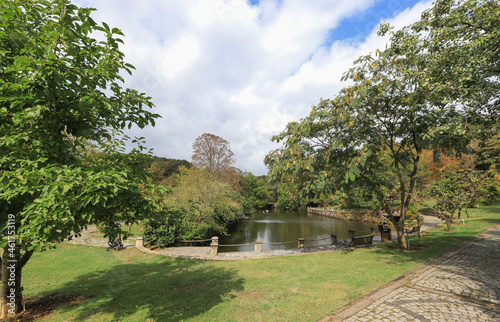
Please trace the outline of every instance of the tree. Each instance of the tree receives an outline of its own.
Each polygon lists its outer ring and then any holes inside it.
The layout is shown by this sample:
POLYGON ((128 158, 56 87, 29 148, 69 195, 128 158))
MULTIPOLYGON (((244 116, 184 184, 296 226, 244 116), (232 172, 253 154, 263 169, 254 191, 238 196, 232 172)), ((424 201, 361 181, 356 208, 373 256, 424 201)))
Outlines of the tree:
POLYGON ((421 78, 426 80, 430 95, 444 104, 461 104, 464 116, 468 117, 468 122, 474 122, 478 124, 477 138, 483 140, 488 138, 497 131, 499 111, 500 75, 500 31, 497 27, 500 23, 500 5, 498 1, 464 0, 438 0, 430 9, 423 12, 421 20, 398 31, 393 33, 391 39, 391 46, 396 52, 405 53, 418 53, 420 67, 414 71, 421 78))
POLYGON ((174 245, 181 239, 185 229, 187 214, 193 210, 182 208, 167 207, 165 213, 159 216, 152 217, 145 220, 145 228, 143 234, 144 242, 150 245, 154 245, 158 247, 166 247, 174 245))
POLYGON ((206 169, 211 174, 216 174, 230 168, 235 162, 233 157, 234 155, 230 148, 230 143, 221 137, 208 133, 204 133, 196 139, 192 146, 193 152, 192 161, 195 166, 206 169))
MULTIPOLYGON (((473 168, 473 164, 468 164, 463 160, 452 155, 448 155, 439 151, 434 151, 429 149, 422 151, 421 158, 421 166, 419 169, 419 174, 420 178, 423 183, 431 183, 435 181, 440 179, 443 171, 456 171, 455 167, 466 168, 473 168)), ((466 156, 469 158, 469 155, 466 156)))
POLYGON ((178 169, 182 166, 190 168, 192 166, 187 160, 168 159, 160 157, 154 157, 152 162, 149 168, 152 174, 152 181, 156 184, 161 185, 166 187, 170 187, 175 184, 175 180, 173 174, 178 173, 178 169))
POLYGON ((178 184, 171 190, 174 192, 166 197, 166 204, 173 209, 190 209, 184 212, 183 226, 181 232, 180 237, 187 239, 200 239, 209 238, 215 235, 226 235, 230 224, 234 223, 244 218, 240 195, 226 183, 216 178, 205 170, 194 167, 190 168, 181 167, 178 176, 178 184))
POLYGON ((447 113, 433 112, 419 91, 418 82, 406 77, 400 69, 402 65, 399 56, 388 51, 381 54, 380 59, 369 56, 361 57, 346 75, 354 84, 346 88, 333 100, 323 100, 312 110, 310 115, 299 122, 289 124, 284 132, 274 137, 274 141, 284 141, 283 147, 269 155, 267 161, 270 167, 270 173, 275 176, 285 173, 299 181, 299 196, 303 197, 312 194, 331 194, 333 198, 350 198, 355 186, 363 188, 376 196, 379 206, 384 209, 396 228, 399 245, 406 247, 403 223, 410 205, 417 181, 417 171, 421 151, 426 146, 430 127, 444 122, 447 113), (395 202, 399 204, 396 211, 393 206, 395 202))
POLYGON ((482 195, 480 188, 487 181, 487 176, 481 172, 470 169, 459 169, 453 167, 455 171, 447 171, 443 173, 442 177, 431 185, 429 189, 429 194, 437 200, 433 208, 440 218, 444 219, 447 225, 448 231, 450 230, 451 222, 456 212, 458 214, 458 222, 461 218, 461 212, 464 211, 467 213, 467 208, 477 199, 482 195))
POLYGON ((250 172, 245 172, 240 179, 241 193, 245 200, 246 208, 250 210, 250 211, 256 208, 265 208, 269 200, 268 190, 267 188, 266 181, 262 178, 257 177, 250 172))
POLYGON ((494 169, 499 172, 500 168, 500 133, 497 129, 497 134, 491 137, 491 138, 480 143, 478 150, 477 161, 477 165, 476 167, 480 170, 485 170, 494 169))
MULTIPOLYGON (((498 81, 498 28, 493 28, 499 17, 498 5, 479 1, 460 1, 443 0, 436 2, 433 8, 423 14, 421 22, 392 34, 391 45, 386 50, 359 58, 342 79, 351 81, 352 85, 345 88, 334 99, 323 100, 313 108, 309 116, 298 122, 291 122, 282 133, 273 137, 274 141, 283 142, 283 147, 270 153, 266 159, 272 177, 289 176, 300 182, 297 194, 301 199, 313 194, 332 195, 332 199, 347 195, 354 181, 374 195, 396 228, 399 246, 406 248, 403 223, 414 198, 417 187, 420 158, 423 150, 452 151, 457 155, 466 152, 469 144, 476 137, 489 135, 486 127, 498 122, 498 81), (470 37, 465 26, 481 24, 470 37), (460 69, 458 73, 448 71, 455 67, 460 69)), ((383 24, 379 31, 382 35, 391 29, 383 24)))
POLYGON ((295 185, 286 179, 286 177, 282 177, 277 187, 277 192, 276 190, 277 198, 277 207, 281 209, 297 209, 301 207, 301 206, 305 206, 305 201, 303 205, 298 202, 302 201, 298 198, 292 198, 297 195, 292 191, 296 191, 295 185))
POLYGON ((93 9, 78 8, 67 0, 48 1, 28 0, 0 1, 0 226, 3 255, 1 266, 2 285, 0 307, 0 319, 18 313, 22 308, 21 277, 23 268, 33 253, 52 248, 63 240, 77 236, 90 224, 103 224, 107 235, 112 235, 119 219, 133 224, 146 215, 157 212, 157 207, 154 196, 154 187, 147 183, 146 161, 142 152, 144 148, 142 139, 135 139, 138 147, 126 155, 121 130, 134 124, 142 128, 160 116, 145 109, 153 107, 149 97, 130 89, 122 89, 121 71, 130 73, 133 66, 125 63, 119 47, 121 31, 106 24, 98 25, 90 16, 93 9), (101 34, 104 40, 98 41, 90 36, 101 34))

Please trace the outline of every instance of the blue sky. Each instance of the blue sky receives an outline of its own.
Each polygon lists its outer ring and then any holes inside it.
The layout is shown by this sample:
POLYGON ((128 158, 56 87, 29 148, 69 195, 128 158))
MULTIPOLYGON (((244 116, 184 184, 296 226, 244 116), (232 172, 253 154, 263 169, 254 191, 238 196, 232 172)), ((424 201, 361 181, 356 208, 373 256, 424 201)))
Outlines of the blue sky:
POLYGON ((134 128, 127 134, 146 138, 147 144, 158 156, 190 160, 192 153, 191 145, 203 132, 218 135, 230 142, 239 169, 259 175, 267 174, 267 170, 263 163, 265 155, 279 146, 270 141, 270 137, 284 129, 287 123, 308 115, 312 105, 317 104, 320 98, 333 97, 345 85, 340 80, 342 73, 349 69, 355 59, 385 46, 388 40, 376 36, 376 29, 380 22, 386 21, 398 28, 419 19, 421 12, 431 6, 431 1, 421 2, 413 0, 388 1, 360 0, 182 0, 74 0, 77 5, 97 8, 92 18, 121 29, 125 35, 123 48, 126 61, 137 67, 132 77, 127 76, 125 86, 147 93, 156 105, 155 112, 162 115, 156 126, 143 129, 134 128))
POLYGON ((358 12, 342 20, 337 28, 332 29, 328 39, 327 44, 331 44, 335 41, 344 40, 348 40, 360 42, 365 40, 368 35, 378 26, 381 20, 390 19, 406 9, 412 7, 421 1, 411 0, 389 1, 384 1, 378 0, 369 9, 358 12))

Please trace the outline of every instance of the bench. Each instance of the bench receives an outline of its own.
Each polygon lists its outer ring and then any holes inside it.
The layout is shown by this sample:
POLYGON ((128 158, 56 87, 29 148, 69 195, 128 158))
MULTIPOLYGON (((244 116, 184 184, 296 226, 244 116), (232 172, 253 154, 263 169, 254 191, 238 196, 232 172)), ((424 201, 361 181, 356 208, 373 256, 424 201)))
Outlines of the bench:
POLYGON ((411 229, 409 229, 405 230, 405 234, 411 235, 412 234, 418 233, 419 231, 419 227, 417 226, 415 226, 411 229))
POLYGON ((359 236, 355 237, 355 230, 349 230, 349 233, 351 240, 348 246, 350 247, 354 246, 367 245, 371 245, 373 241, 373 238, 375 234, 375 229, 374 227, 370 227, 371 234, 369 235, 359 236))
POLYGON ((370 245, 372 244, 374 235, 368 235, 364 236, 352 237, 349 245, 350 247, 354 246, 365 245, 370 245))
POLYGON ((124 248, 121 237, 121 226, 119 223, 118 228, 119 229, 115 228, 115 231, 117 231, 117 235, 116 238, 112 239, 111 237, 109 238, 108 243, 109 247, 105 250, 109 251, 110 249, 114 249, 118 251, 124 248))

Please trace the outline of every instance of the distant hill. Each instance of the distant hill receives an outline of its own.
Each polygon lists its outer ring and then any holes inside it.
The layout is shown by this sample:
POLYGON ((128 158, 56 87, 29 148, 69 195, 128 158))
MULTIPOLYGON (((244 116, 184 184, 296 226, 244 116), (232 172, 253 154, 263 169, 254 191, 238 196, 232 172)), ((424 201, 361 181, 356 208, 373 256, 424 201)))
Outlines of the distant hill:
POLYGON ((161 157, 154 156, 152 161, 149 166, 154 174, 154 181, 159 184, 163 184, 165 185, 171 180, 168 180, 173 174, 178 173, 178 169, 183 166, 189 168, 193 166, 191 163, 185 160, 173 159, 161 157))

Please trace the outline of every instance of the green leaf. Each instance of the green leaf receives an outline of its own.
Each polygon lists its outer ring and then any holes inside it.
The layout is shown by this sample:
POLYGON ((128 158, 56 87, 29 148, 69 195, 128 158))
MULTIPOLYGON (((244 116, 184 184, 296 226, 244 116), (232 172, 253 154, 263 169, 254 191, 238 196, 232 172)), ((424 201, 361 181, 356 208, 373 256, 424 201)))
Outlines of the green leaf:
POLYGON ((149 97, 120 86, 124 69, 132 70, 133 66, 124 62, 124 55, 118 48, 122 34, 118 28, 111 30, 105 22, 100 27, 89 16, 91 10, 77 7, 66 1, 46 1, 24 0, 0 2, 0 45, 0 80, 0 182, 0 202, 4 213, 15 213, 23 252, 30 248, 40 251, 66 237, 73 231, 79 231, 88 224, 130 219, 136 221, 159 212, 162 202, 149 186, 145 158, 139 153, 124 153, 127 139, 120 130, 128 123, 146 126, 159 116, 143 110, 142 105, 153 106, 149 97), (92 38, 97 30, 106 33, 106 41, 100 42, 92 38))

